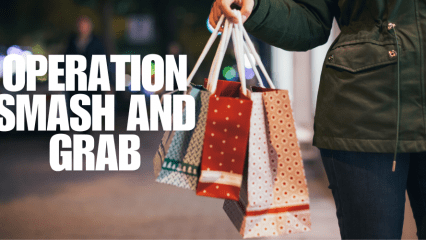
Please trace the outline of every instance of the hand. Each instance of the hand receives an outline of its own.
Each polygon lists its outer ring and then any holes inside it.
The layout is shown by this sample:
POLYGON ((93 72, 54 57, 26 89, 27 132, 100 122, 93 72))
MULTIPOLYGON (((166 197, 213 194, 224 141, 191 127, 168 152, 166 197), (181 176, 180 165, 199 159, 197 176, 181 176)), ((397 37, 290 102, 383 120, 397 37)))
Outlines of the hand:
POLYGON ((209 23, 213 26, 211 27, 216 28, 217 23, 223 13, 227 19, 233 23, 238 23, 238 19, 237 17, 233 12, 230 6, 234 4, 242 8, 241 9, 242 19, 243 23, 247 20, 251 13, 253 9, 254 5, 254 0, 216 0, 214 3, 209 16, 209 23))

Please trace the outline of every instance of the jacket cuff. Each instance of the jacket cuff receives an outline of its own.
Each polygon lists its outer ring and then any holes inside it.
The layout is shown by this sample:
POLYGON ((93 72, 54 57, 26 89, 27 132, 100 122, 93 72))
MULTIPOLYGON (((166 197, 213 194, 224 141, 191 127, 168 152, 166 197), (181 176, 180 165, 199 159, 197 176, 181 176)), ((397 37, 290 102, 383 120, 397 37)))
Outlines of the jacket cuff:
POLYGON ((262 21, 266 16, 269 10, 270 4, 270 0, 254 0, 254 5, 253 10, 250 16, 244 24, 245 29, 249 32, 255 29, 262 21))

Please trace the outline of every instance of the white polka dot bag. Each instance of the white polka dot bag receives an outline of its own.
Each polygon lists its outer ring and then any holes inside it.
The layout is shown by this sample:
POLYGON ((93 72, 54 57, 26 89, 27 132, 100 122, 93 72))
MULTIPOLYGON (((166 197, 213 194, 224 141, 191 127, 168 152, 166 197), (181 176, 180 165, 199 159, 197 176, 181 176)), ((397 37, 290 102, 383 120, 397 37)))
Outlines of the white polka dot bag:
MULTIPOLYGON (((229 217, 244 238, 267 237, 310 231, 311 227, 309 205, 309 198, 304 169, 294 125, 293 115, 287 90, 279 90, 254 87, 250 97, 253 102, 250 123, 250 127, 247 170, 238 201, 226 200, 223 207, 229 217)), ((253 46, 249 37, 243 29, 244 36, 247 42, 246 49, 251 51, 264 74, 270 86, 274 88, 273 84, 253 46)))

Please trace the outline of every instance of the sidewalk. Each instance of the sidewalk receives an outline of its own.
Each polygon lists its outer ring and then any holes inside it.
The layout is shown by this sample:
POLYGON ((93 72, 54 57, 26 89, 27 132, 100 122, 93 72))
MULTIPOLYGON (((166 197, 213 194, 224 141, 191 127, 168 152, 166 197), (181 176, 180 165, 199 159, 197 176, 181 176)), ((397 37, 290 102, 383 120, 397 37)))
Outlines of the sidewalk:
MULTIPOLYGON (((0 146, 0 214, 0 238, 133 238, 166 239, 172 238, 233 239, 241 239, 240 235, 222 209, 223 200, 196 196, 194 192, 162 184, 155 183, 152 171, 152 159, 162 135, 161 133, 145 133, 140 133, 141 139, 148 139, 141 150, 143 162, 141 168, 135 172, 55 172, 50 169, 48 158, 48 142, 43 139, 27 141, 21 138, 2 140, 0 146)), ((340 238, 334 205, 324 172, 320 161, 308 161, 305 165, 311 201, 312 221, 312 231, 308 233, 289 235, 280 238, 303 239, 336 239, 340 238)), ((412 237, 413 227, 409 231, 412 237)))

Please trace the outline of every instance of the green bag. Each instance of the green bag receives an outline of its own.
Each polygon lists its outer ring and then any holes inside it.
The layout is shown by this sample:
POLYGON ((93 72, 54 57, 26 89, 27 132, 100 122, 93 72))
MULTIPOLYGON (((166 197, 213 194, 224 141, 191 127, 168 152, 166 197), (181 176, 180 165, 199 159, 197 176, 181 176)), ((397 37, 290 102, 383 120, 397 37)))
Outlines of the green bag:
MULTIPOLYGON (((156 180, 158 182, 172 185, 195 191, 198 182, 199 174, 199 170, 201 162, 202 150, 208 108, 208 104, 210 93, 202 87, 193 85, 190 94, 190 95, 194 97, 196 104, 196 124, 194 129, 190 131, 175 131, 173 135, 170 133, 166 133, 163 138, 164 141, 160 144, 159 152, 164 156, 164 152, 167 152, 163 162, 161 170, 156 180), (167 151, 164 143, 169 141, 172 136, 172 139, 167 151)), ((185 110, 182 116, 184 123, 186 119, 185 110)))

